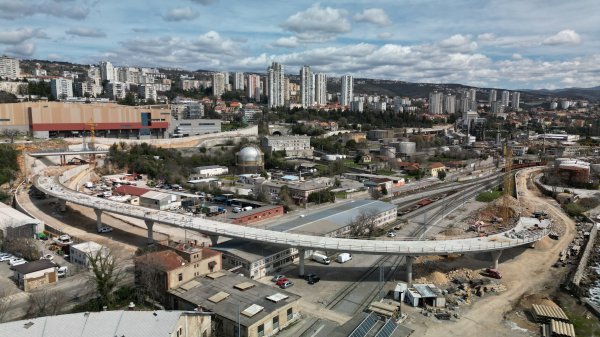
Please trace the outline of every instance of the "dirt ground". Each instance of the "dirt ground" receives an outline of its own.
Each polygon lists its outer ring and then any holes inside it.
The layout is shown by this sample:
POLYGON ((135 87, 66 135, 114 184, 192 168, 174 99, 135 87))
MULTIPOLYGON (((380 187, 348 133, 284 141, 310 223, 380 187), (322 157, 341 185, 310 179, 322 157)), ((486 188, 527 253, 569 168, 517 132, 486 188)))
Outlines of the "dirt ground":
MULTIPOLYGON (((461 319, 455 322, 448 322, 440 323, 430 319, 420 319, 408 322, 410 328, 415 329, 414 336, 462 336, 539 336, 539 328, 535 325, 531 325, 519 307, 519 303, 532 304, 527 300, 541 298, 552 293, 557 289, 566 272, 564 268, 557 269, 552 267, 561 251, 567 247, 575 235, 575 223, 560 208, 554 201, 543 196, 536 190, 528 190, 526 182, 527 173, 537 169, 533 168, 521 173, 516 181, 519 192, 523 192, 520 198, 520 205, 524 214, 542 209, 548 212, 554 222, 559 226, 565 226, 564 234, 556 242, 546 238, 533 249, 522 248, 505 251, 500 259, 500 270, 503 275, 502 283, 506 285, 509 290, 493 296, 487 296, 475 302, 470 309, 464 311, 461 319)), ((471 259, 456 259, 456 267, 474 267, 471 259)))

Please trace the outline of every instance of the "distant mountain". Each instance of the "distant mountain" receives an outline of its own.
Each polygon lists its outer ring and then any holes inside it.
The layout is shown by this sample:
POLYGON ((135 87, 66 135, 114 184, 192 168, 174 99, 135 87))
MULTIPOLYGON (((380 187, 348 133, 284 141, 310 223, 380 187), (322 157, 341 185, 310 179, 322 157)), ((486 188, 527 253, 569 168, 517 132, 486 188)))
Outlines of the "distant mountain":
POLYGON ((593 101, 600 101, 600 86, 589 88, 576 88, 578 87, 549 90, 548 89, 536 90, 522 90, 532 94, 536 94, 555 97, 558 98, 562 98, 579 99, 593 101))

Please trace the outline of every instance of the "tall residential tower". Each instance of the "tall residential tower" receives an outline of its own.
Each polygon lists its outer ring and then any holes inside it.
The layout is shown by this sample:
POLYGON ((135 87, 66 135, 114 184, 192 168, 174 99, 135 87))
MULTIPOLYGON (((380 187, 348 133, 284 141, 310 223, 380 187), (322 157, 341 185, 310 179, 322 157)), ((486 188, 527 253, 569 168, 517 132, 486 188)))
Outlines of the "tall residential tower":
POLYGON ((269 108, 276 107, 280 107, 285 105, 284 84, 284 70, 283 65, 273 62, 271 66, 267 69, 268 79, 268 104, 269 108))
POLYGON ((350 75, 345 75, 341 77, 341 88, 340 105, 350 107, 350 103, 352 102, 353 98, 353 77, 350 75))

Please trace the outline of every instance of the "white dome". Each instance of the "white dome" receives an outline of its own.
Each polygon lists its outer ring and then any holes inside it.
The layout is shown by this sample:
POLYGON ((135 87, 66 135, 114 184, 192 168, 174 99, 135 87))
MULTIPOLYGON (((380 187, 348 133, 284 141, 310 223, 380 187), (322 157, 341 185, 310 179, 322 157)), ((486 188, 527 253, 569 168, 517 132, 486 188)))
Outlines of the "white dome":
POLYGON ((241 162, 257 162, 261 160, 261 155, 260 151, 256 148, 252 146, 248 146, 243 148, 238 152, 238 160, 241 162))

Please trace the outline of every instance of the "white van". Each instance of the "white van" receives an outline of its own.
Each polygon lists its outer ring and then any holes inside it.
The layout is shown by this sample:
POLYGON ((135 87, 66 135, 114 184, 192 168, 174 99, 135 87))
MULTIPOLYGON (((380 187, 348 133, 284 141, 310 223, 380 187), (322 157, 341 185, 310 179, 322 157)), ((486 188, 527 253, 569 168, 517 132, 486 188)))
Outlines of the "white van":
POLYGON ((242 212, 242 208, 240 207, 233 207, 232 212, 237 213, 242 212))
POLYGON ((338 263, 344 263, 352 259, 352 255, 349 253, 340 253, 337 257, 337 259, 336 259, 338 263))
POLYGON ((253 207, 251 206, 247 206, 243 208, 243 211, 249 211, 253 209, 253 207))
POLYGON ((331 261, 326 255, 319 253, 313 253, 311 257, 312 260, 326 265, 329 265, 331 261))

